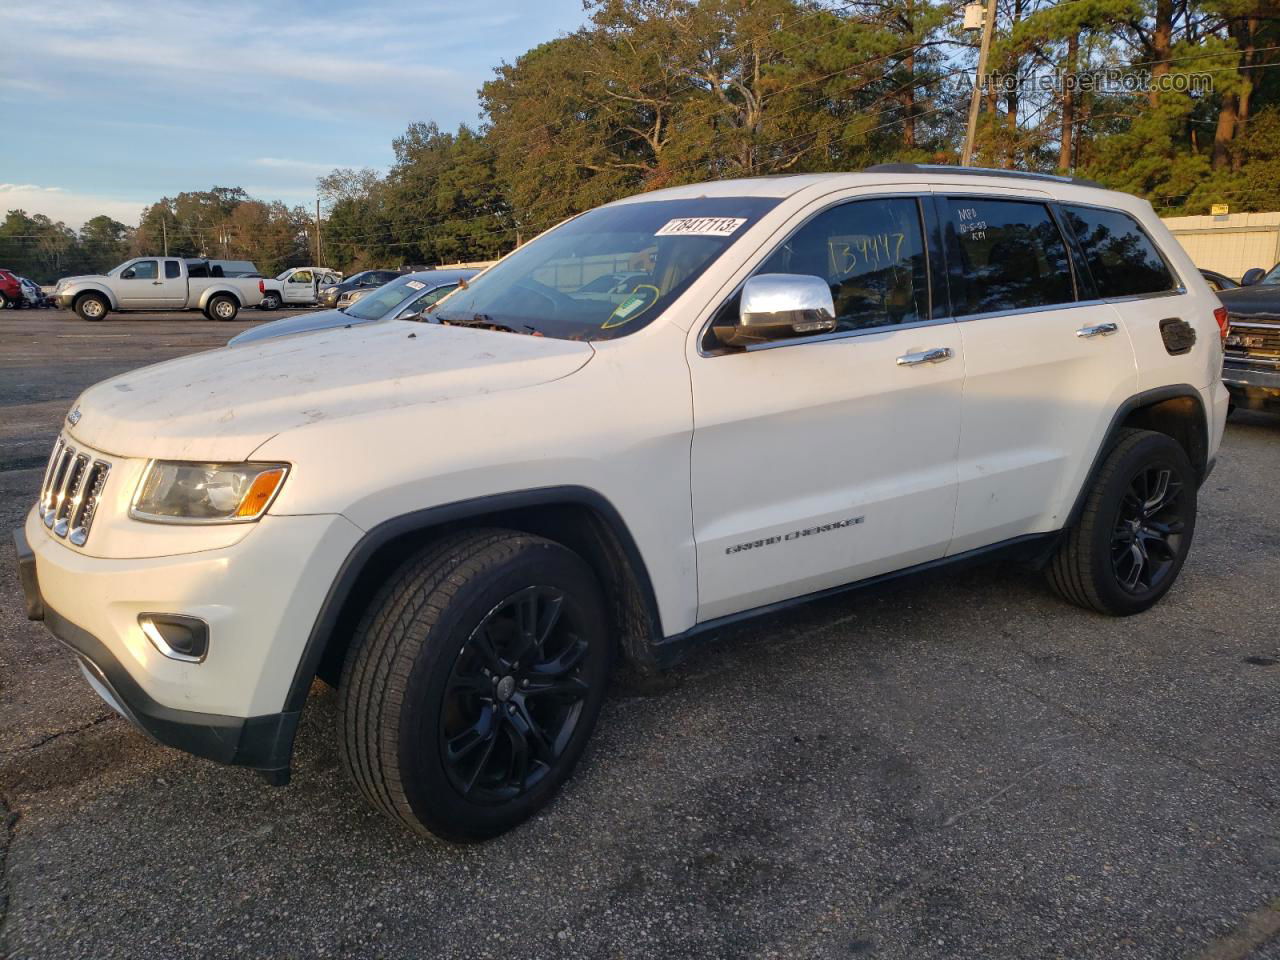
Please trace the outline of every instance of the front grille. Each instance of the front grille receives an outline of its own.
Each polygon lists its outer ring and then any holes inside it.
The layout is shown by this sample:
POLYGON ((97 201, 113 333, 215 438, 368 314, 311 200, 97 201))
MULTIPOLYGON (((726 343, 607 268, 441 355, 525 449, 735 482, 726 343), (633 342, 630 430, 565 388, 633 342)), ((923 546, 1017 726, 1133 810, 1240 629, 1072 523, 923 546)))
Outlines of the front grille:
POLYGON ((46 471, 38 506, 42 521, 56 536, 67 539, 76 546, 83 546, 87 540, 111 465, 84 452, 78 452, 62 437, 56 443, 46 471))
POLYGON ((1229 333, 1224 346, 1225 353, 1230 356, 1272 359, 1280 358, 1280 323, 1264 323, 1232 319, 1229 333))

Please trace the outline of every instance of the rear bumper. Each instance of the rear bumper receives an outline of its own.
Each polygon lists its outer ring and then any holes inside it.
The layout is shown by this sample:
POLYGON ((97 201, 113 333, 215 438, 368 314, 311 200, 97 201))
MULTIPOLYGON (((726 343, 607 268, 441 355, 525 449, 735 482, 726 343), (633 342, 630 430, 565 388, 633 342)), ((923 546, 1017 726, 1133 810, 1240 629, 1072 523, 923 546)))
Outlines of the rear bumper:
POLYGON ((36 569, 36 556, 21 529, 13 534, 27 615, 32 620, 42 620, 52 635, 75 654, 85 678, 104 701, 134 725, 159 742, 224 764, 240 765, 264 772, 273 783, 287 780, 292 744, 301 712, 289 711, 252 717, 234 717, 177 709, 156 702, 138 683, 104 643, 48 605, 41 594, 36 569))
POLYGON ((1223 373, 1223 381, 1232 396, 1233 401, 1242 406, 1254 406, 1280 403, 1280 366, 1253 364, 1246 361, 1228 359, 1224 362, 1223 373))

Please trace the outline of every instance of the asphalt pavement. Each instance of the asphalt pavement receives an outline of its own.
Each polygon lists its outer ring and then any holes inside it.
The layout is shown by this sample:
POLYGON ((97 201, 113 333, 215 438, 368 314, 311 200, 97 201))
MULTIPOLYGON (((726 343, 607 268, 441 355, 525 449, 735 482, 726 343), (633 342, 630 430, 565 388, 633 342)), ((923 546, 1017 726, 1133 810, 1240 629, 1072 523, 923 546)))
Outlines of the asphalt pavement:
MULTIPOLYGON (((514 832, 477 847, 417 839, 364 806, 337 763, 334 692, 316 684, 300 732, 293 782, 286 788, 155 745, 108 711, 41 626, 23 620, 10 544, 0 546, 0 797, 8 832, 0 835, 0 956, 16 958, 357 957, 1159 958, 1280 960, 1280 507, 1280 417, 1243 413, 1230 424, 1217 469, 1202 492, 1195 546, 1177 587, 1153 612, 1121 621, 1063 605, 1033 572, 998 566, 945 575, 888 593, 827 600, 720 635, 672 672, 643 687, 616 685, 577 776, 544 812, 514 832)), ((248 323, 216 324, 194 315, 86 324, 60 315, 5 311, 0 318, 0 524, 16 528, 34 498, 55 432, 75 395, 98 378, 219 344, 248 323)))

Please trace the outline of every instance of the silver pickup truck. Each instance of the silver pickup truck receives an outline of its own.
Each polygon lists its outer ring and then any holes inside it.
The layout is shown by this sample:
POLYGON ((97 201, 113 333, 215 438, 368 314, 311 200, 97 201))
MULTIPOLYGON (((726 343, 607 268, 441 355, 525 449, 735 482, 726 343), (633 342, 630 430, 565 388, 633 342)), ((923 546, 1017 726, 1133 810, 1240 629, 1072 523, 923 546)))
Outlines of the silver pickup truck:
POLYGON ((56 286, 54 297, 59 307, 74 309, 84 321, 99 321, 112 311, 201 310, 211 320, 233 320, 242 307, 257 307, 262 300, 265 289, 260 277, 225 277, 222 265, 208 260, 170 257, 144 257, 128 260, 105 274, 63 278, 56 286))

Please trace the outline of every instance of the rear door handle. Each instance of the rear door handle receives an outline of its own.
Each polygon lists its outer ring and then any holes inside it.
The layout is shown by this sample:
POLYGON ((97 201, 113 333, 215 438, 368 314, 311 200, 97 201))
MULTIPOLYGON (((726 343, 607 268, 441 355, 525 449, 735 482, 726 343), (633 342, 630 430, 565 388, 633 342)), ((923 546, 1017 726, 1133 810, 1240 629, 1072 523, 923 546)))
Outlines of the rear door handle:
POLYGON ((951 359, 953 355, 952 349, 948 347, 939 347, 920 352, 906 354, 897 358, 896 363, 900 366, 910 366, 928 363, 939 363, 951 359))
POLYGON ((1106 322, 1096 325, 1083 327, 1076 331, 1076 336, 1080 338, 1091 338, 1099 336, 1108 336, 1118 332, 1118 325, 1113 322, 1106 322))

